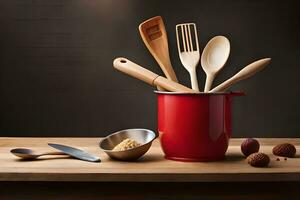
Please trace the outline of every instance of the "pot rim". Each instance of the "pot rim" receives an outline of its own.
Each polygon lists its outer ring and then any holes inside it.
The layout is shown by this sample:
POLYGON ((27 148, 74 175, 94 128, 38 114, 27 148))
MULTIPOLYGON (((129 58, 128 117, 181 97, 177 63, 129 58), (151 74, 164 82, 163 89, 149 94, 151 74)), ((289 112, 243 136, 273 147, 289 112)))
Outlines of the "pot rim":
POLYGON ((239 96, 243 96, 246 94, 242 91, 236 91, 220 92, 209 93, 205 92, 193 93, 180 92, 176 92, 162 91, 154 90, 154 93, 158 94, 171 95, 189 95, 202 96, 219 95, 228 95, 239 96))

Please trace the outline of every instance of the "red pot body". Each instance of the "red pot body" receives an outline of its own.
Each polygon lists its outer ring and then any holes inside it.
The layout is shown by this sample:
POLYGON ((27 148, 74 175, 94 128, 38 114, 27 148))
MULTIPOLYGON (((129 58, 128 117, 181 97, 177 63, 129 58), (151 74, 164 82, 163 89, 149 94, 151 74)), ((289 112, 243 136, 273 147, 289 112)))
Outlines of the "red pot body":
POLYGON ((242 95, 244 94, 239 92, 223 93, 213 93, 187 94, 163 92, 156 92, 158 96, 158 128, 161 145, 166 158, 169 159, 183 161, 216 161, 224 158, 228 145, 232 130, 231 122, 232 123, 231 109, 232 97, 242 95))

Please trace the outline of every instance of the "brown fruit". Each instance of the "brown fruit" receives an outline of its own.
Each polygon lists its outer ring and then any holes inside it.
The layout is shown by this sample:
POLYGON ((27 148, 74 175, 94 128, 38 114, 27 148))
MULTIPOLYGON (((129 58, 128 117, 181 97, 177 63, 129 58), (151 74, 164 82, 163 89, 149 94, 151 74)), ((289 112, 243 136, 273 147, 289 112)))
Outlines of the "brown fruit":
POLYGON ((277 156, 288 157, 292 158, 293 157, 294 157, 296 153, 296 149, 294 145, 289 143, 283 143, 278 145, 273 148, 273 154, 277 156))
POLYGON ((270 160, 269 156, 263 153, 254 153, 252 154, 247 157, 247 161, 251 166, 258 167, 267 167, 270 161, 270 160))
POLYGON ((255 139, 251 138, 247 138, 246 141, 245 139, 241 145, 241 150, 242 152, 246 157, 253 153, 255 153, 259 151, 260 146, 259 142, 255 139))

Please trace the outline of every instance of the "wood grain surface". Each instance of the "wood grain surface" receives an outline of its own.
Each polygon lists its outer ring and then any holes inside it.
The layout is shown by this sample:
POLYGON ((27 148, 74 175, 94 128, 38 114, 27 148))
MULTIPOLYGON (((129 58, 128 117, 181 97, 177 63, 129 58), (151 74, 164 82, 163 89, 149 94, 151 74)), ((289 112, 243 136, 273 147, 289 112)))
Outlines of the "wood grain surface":
POLYGON ((200 163, 191 163, 177 162, 164 159, 161 149, 157 140, 153 144, 148 153, 142 158, 135 162, 122 162, 109 159, 107 155, 99 149, 98 144, 101 138, 0 138, 0 181, 71 181, 82 182, 80 181, 99 182, 123 181, 130 182, 219 182, 268 181, 300 181, 300 159, 299 154, 294 158, 289 158, 285 161, 282 157, 280 161, 276 161, 276 157, 271 155, 273 146, 282 142, 289 142, 294 144, 299 151, 300 145, 300 139, 259 139, 261 146, 261 152, 269 154, 271 158, 271 162, 269 168, 255 168, 248 165, 245 161, 240 151, 240 145, 243 139, 231 139, 230 146, 228 150, 226 159, 218 162, 200 163), (23 147, 32 148, 38 151, 47 151, 52 149, 46 145, 48 142, 65 144, 74 146, 98 155, 102 158, 102 163, 91 163, 64 157, 57 159, 53 156, 47 156, 35 161, 21 161, 9 152, 11 148, 23 147))

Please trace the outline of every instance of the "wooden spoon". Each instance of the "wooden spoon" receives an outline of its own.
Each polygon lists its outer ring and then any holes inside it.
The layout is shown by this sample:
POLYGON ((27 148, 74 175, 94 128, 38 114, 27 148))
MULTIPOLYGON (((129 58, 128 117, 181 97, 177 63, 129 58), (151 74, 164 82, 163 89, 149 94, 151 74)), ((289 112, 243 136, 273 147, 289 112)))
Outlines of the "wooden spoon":
POLYGON ((158 86, 172 92, 178 92, 193 93, 197 93, 197 91, 191 89, 185 86, 178 83, 165 78, 165 77, 160 76, 136 64, 125 58, 116 58, 113 63, 113 66, 118 70, 124 73, 143 81, 149 84, 154 86, 158 86))
POLYGON ((212 85, 212 83, 215 77, 218 73, 224 66, 227 61, 228 58, 230 53, 230 43, 228 39, 226 37, 222 36, 217 36, 213 38, 212 38, 207 44, 204 49, 201 58, 201 63, 202 67, 206 74, 206 80, 204 92, 208 92, 210 89, 212 85))
POLYGON ((226 81, 209 91, 210 92, 220 92, 224 91, 230 87, 234 84, 244 79, 248 78, 252 76, 256 73, 260 71, 264 68, 270 63, 271 59, 272 58, 264 58, 266 59, 261 59, 250 64, 245 67, 232 77, 226 81))
POLYGON ((157 62, 167 78, 167 79, 171 80, 175 82, 178 82, 176 75, 171 64, 169 54, 168 41, 166 32, 164 24, 162 19, 161 16, 157 16, 152 18, 145 21, 139 25, 139 31, 143 41, 150 52, 157 62))

